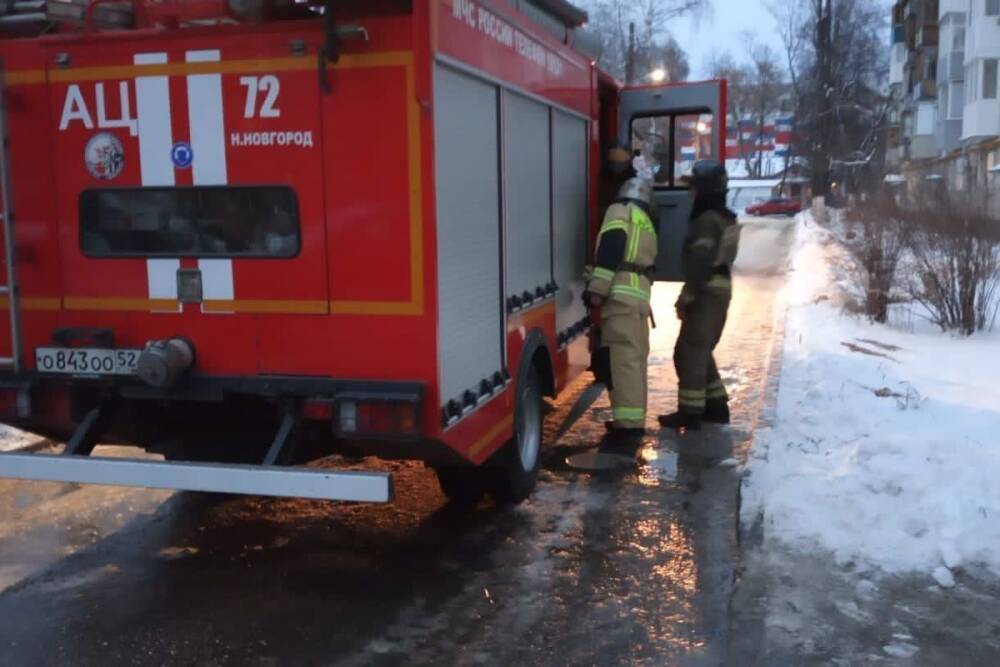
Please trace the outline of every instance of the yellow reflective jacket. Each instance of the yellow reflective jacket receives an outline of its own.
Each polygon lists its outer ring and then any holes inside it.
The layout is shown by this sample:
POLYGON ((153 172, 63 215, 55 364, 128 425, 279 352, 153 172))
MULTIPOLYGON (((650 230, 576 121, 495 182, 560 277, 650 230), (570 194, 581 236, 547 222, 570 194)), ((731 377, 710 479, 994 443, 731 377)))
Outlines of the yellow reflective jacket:
POLYGON ((598 237, 595 264, 587 287, 588 291, 614 301, 626 303, 637 301, 647 305, 650 300, 652 283, 650 274, 655 266, 658 249, 657 233, 654 224, 642 208, 634 204, 617 203, 610 206, 605 215, 598 237))

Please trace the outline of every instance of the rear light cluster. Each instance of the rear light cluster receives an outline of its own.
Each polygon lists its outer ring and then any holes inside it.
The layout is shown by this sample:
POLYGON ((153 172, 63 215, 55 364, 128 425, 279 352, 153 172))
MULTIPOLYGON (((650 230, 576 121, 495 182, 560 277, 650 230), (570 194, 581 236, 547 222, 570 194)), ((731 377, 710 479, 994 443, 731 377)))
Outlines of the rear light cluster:
POLYGON ((10 419, 12 418, 25 419, 31 417, 31 398, 30 391, 26 389, 5 389, 0 391, 0 416, 10 419))
POLYGON ((377 400, 341 400, 338 404, 335 427, 339 434, 346 435, 369 436, 375 435, 396 436, 413 436, 419 434, 418 406, 412 402, 377 400))

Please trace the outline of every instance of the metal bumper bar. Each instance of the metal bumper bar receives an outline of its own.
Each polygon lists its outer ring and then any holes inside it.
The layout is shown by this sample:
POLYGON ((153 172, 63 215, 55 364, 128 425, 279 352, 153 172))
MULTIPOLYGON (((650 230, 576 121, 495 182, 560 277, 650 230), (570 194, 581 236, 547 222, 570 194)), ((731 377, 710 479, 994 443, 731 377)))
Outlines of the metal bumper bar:
POLYGON ((0 477, 37 481, 45 481, 253 495, 361 502, 384 503, 391 501, 394 493, 390 474, 293 467, 166 462, 84 456, 66 456, 35 454, 0 454, 0 477))

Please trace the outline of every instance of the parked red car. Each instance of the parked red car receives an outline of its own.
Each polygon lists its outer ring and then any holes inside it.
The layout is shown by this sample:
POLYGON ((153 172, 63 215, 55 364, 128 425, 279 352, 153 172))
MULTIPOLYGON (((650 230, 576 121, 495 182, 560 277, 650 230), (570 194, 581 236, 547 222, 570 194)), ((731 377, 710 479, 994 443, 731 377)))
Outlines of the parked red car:
POLYGON ((801 202, 795 199, 783 198, 778 197, 746 207, 746 214, 757 216, 780 215, 794 215, 802 211, 802 207, 801 202))

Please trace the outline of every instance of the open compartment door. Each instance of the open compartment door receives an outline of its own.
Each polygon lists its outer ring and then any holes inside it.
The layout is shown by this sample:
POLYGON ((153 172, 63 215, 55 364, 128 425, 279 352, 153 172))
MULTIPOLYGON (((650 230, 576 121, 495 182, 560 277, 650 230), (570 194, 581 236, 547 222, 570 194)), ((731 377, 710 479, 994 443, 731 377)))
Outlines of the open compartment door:
POLYGON ((619 136, 628 142, 636 157, 634 163, 640 175, 653 180, 656 212, 659 220, 659 251, 655 280, 660 281, 681 281, 681 249, 687 230, 692 203, 682 179, 697 160, 714 159, 724 163, 726 128, 726 81, 714 81, 625 88, 621 93, 619 136))

